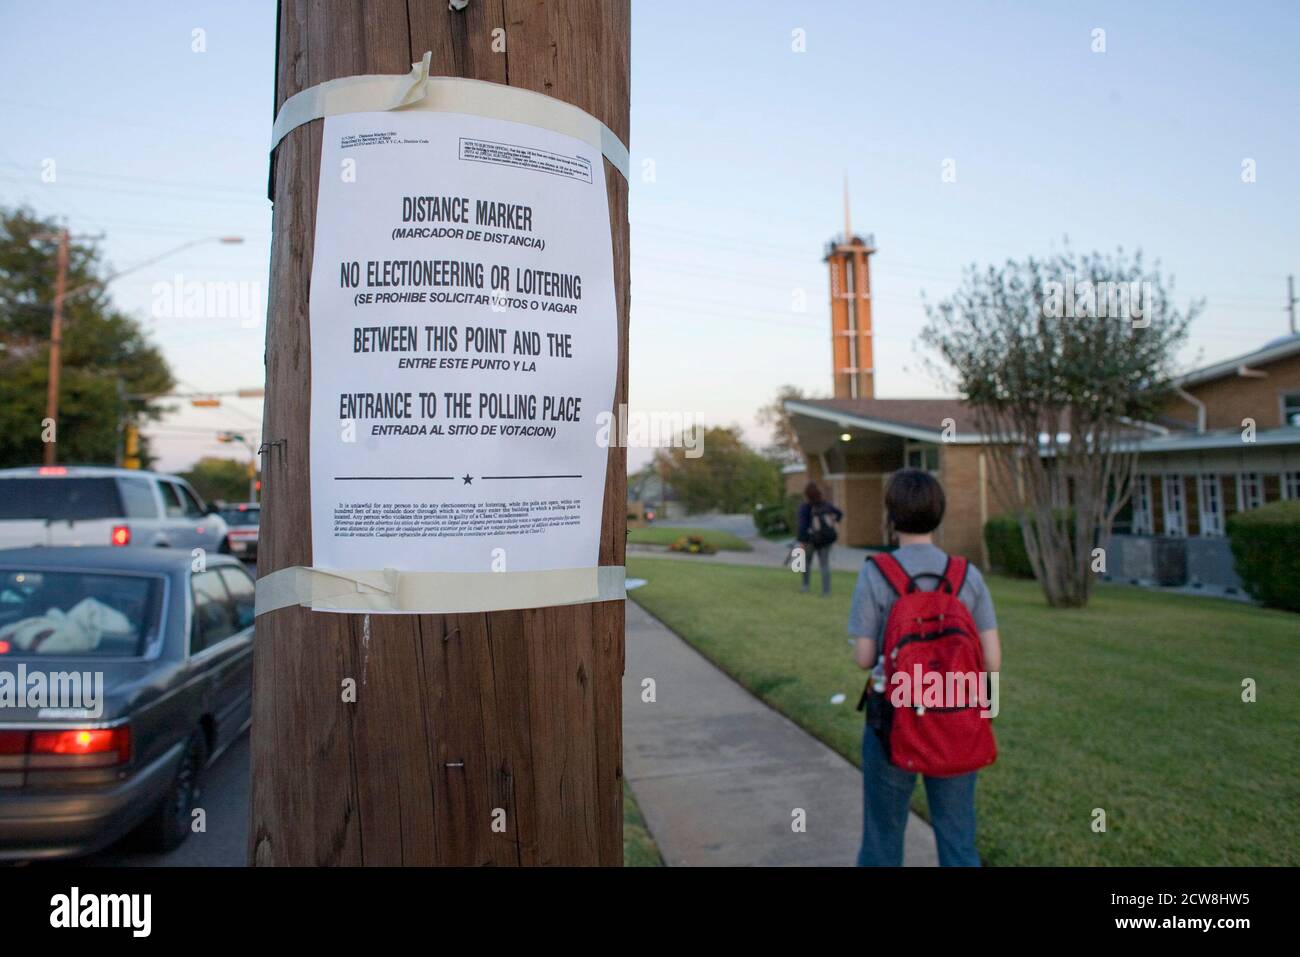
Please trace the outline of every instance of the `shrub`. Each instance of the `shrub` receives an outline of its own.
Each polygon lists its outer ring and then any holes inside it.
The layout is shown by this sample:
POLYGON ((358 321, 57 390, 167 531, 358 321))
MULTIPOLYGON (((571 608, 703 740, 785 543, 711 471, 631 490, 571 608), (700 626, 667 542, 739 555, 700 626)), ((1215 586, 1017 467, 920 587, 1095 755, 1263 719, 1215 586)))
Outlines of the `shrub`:
POLYGON ((1034 578, 1033 570, 1024 543, 1020 522, 1014 515, 1001 515, 990 519, 985 523, 984 532, 991 570, 998 573, 1023 578, 1034 578))
POLYGON ((753 511, 753 518, 758 534, 764 536, 786 533, 792 531, 788 521, 786 508, 784 502, 776 502, 756 505, 753 511))
POLYGON ((1300 611, 1300 500, 1275 502, 1253 510, 1231 516, 1228 522, 1228 536, 1237 574, 1249 594, 1266 605, 1292 611, 1300 611))
MULTIPOLYGON (((1025 545, 1019 519, 1013 514, 1005 514, 988 520, 984 527, 985 540, 988 547, 991 570, 1015 577, 1036 578, 1025 545)), ((1073 527, 1075 516, 1073 509, 1058 509, 1054 511, 1055 520, 1067 522, 1071 540, 1074 534, 1073 527)))
POLYGON ((788 493, 785 499, 784 506, 784 511, 786 523, 789 533, 793 535, 798 533, 798 513, 799 507, 803 500, 803 496, 793 493, 788 493))

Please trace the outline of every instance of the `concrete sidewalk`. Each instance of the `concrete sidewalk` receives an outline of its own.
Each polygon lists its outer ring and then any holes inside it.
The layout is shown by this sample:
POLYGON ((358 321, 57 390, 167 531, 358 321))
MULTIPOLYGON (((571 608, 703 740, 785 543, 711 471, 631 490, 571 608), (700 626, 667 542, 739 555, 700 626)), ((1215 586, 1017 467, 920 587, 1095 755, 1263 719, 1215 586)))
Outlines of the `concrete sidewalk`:
MULTIPOLYGON (((626 664, 624 679, 624 772, 667 865, 698 866, 801 865, 846 866, 854 864, 861 832, 862 781, 857 768, 749 693, 633 601, 627 601, 626 664), (655 679, 656 702, 642 702, 642 680, 655 679), (791 828, 796 808, 803 810, 807 830, 801 834, 791 828)), ((936 865, 937 857, 931 828, 912 813, 904 840, 906 865, 936 865)))
MULTIPOLYGON (((713 555, 694 555, 670 551, 667 546, 627 543, 627 553, 632 556, 643 555, 704 563, 716 563, 779 567, 785 565, 789 556, 789 544, 755 537, 746 540, 753 550, 746 552, 720 550, 713 555)), ((831 566, 833 570, 858 572, 871 550, 835 544, 831 551, 831 566)), ((819 570, 814 563, 813 575, 815 580, 819 574, 819 570)))

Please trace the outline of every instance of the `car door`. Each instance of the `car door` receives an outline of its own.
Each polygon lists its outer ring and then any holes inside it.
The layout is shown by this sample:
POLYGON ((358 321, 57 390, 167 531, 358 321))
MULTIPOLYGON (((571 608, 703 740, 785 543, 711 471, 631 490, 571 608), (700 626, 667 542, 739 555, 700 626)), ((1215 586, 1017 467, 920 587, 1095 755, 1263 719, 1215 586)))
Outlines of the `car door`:
POLYGON ((176 484, 185 507, 185 515, 189 524, 189 530, 193 537, 189 544, 189 548, 200 547, 213 552, 220 551, 225 538, 226 524, 219 514, 209 513, 200 498, 187 483, 179 480, 176 484))
POLYGON ((213 751, 227 747, 247 717, 247 691, 252 684, 249 676, 252 627, 241 628, 235 602, 218 571, 214 568, 190 575, 194 608, 190 661, 191 678, 202 686, 203 709, 212 719, 215 726, 213 751))
POLYGON ((169 480, 159 479, 157 485, 162 499, 163 513, 160 544, 188 548, 193 535, 192 531, 193 523, 186 518, 186 506, 179 487, 169 480))
POLYGON ((252 644, 255 639, 255 585, 253 577, 241 566, 220 566, 217 571, 231 596, 235 612, 236 624, 239 629, 238 637, 243 641, 245 649, 240 659, 231 666, 230 685, 233 693, 237 695, 241 703, 233 713, 231 721, 236 733, 251 716, 252 674, 252 644))
POLYGON ((165 483, 170 485, 181 502, 181 513, 177 521, 177 545, 186 549, 210 549, 216 552, 204 523, 211 524, 209 516, 204 515, 203 508, 193 493, 180 482, 169 481, 165 483))

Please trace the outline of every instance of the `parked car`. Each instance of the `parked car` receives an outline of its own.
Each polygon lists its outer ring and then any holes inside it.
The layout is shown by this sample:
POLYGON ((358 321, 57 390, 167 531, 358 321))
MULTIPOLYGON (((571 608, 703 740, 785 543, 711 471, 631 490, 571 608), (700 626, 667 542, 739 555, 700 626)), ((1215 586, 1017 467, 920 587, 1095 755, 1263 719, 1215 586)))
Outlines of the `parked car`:
POLYGON ((259 503, 239 503, 225 506, 218 511, 228 527, 224 550, 238 558, 252 562, 256 561, 259 535, 260 507, 259 503))
POLYGON ((76 856, 94 852, 138 828, 151 847, 168 851, 187 838, 203 769, 243 733, 250 721, 255 582, 240 562, 230 556, 208 555, 205 567, 186 553, 164 549, 122 549, 110 547, 36 548, 0 552, 0 689, 9 686, 9 695, 0 694, 0 861, 76 856))
POLYGON ((112 545, 118 547, 172 547, 189 551, 197 547, 214 552, 221 551, 226 539, 226 522, 212 511, 186 481, 174 475, 107 467, 52 466, 0 470, 0 547, 112 545))

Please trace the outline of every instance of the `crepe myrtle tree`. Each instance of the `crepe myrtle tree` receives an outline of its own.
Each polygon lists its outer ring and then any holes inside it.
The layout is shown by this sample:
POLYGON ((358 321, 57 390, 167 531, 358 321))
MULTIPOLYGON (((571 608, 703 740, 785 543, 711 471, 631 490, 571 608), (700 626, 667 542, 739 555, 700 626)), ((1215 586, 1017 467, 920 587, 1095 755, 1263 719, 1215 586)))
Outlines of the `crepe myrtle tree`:
POLYGON ((1171 392, 1175 357, 1203 303, 1191 302, 1182 311, 1173 304, 1173 282, 1164 278, 1157 264, 1147 269, 1140 253, 1079 253, 1067 248, 1047 258, 1005 262, 1004 266, 969 267, 956 291, 942 302, 926 304, 927 322, 920 340, 931 351, 930 364, 969 404, 991 455, 994 493, 1016 510, 1031 566, 1051 607, 1085 606, 1095 579, 1093 549, 1107 542, 1115 519, 1131 494, 1137 457, 1132 440, 1145 434, 1171 392))

